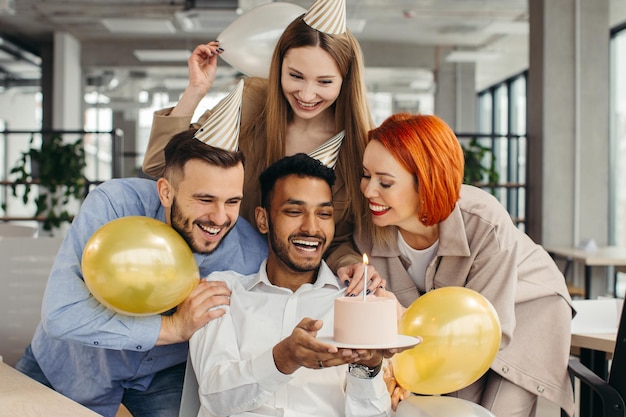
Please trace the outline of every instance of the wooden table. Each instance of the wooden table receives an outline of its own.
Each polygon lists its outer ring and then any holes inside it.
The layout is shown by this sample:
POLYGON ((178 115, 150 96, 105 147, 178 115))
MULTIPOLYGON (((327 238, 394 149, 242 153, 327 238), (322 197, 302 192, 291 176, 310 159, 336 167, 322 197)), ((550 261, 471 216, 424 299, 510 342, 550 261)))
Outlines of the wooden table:
POLYGON ((583 349, 587 349, 604 353, 609 360, 611 358, 615 347, 616 339, 616 333, 582 334, 571 334, 571 344, 572 348, 583 349))
MULTIPOLYGON (((599 247, 595 250, 588 251, 571 247, 545 247, 546 251, 554 257, 558 257, 578 262, 583 264, 585 268, 585 298, 590 298, 591 290, 591 268, 595 266, 602 266, 607 267, 611 266, 618 267, 626 267, 626 247, 622 246, 606 246, 604 247, 599 247)), ((614 281, 613 288, 614 296, 617 296, 616 291, 616 284, 614 281)))
POLYGON ((51 417, 98 417, 98 414, 28 377, 3 362, 0 362, 0 417, 38 417, 42 416, 51 417))

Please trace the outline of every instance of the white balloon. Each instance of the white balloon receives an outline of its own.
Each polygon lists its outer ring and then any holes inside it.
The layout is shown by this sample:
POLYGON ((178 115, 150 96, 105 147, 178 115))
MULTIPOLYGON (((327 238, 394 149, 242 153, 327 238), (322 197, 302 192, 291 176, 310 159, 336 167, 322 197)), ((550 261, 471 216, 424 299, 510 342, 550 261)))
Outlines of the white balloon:
POLYGON ((286 27, 297 17, 306 12, 306 9, 291 3, 281 2, 265 3, 256 7, 243 14, 230 24, 217 38, 223 51, 220 55, 222 59, 239 71, 250 76, 268 78, 272 55, 276 44, 286 27))
POLYGON ((397 408, 396 417, 495 417, 490 411, 479 405, 469 401, 454 397, 442 396, 412 396, 400 402, 397 408))

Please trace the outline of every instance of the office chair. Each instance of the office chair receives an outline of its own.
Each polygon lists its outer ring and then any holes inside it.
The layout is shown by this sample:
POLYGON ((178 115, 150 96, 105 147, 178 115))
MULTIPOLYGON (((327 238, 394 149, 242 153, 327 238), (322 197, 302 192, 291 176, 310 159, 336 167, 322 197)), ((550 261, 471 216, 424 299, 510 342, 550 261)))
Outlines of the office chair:
POLYGON ((570 359, 568 368, 573 383, 576 377, 581 383, 581 393, 579 401, 581 417, 626 417, 626 408, 624 400, 626 396, 626 305, 623 305, 617 333, 616 343, 607 380, 597 375, 586 366, 578 359, 570 359), (589 395, 584 394, 584 386, 591 390, 589 395))
POLYGON ((196 417, 200 408, 200 402, 198 394, 199 385, 192 366, 190 357, 188 355, 185 372, 181 404, 178 417, 196 417))

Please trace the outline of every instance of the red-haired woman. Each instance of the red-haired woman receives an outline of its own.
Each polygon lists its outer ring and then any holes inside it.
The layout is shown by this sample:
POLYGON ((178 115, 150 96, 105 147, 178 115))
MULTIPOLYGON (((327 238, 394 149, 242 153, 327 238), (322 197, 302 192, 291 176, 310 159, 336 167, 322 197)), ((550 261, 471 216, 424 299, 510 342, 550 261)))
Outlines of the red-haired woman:
POLYGON ((492 303, 498 313, 502 328, 501 348, 491 367, 477 382, 452 395, 480 404, 499 417, 534 417, 538 396, 548 399, 573 415, 573 394, 567 371, 570 343, 571 300, 562 275, 546 251, 515 226, 505 208, 490 194, 478 188, 463 184, 464 160, 462 149, 455 135, 448 125, 437 116, 398 114, 388 118, 381 126, 368 132, 369 141, 364 154, 361 190, 369 204, 371 222, 354 237, 360 251, 370 254, 370 262, 387 282, 387 287, 405 307, 427 291, 446 286, 462 286, 478 291, 492 303))

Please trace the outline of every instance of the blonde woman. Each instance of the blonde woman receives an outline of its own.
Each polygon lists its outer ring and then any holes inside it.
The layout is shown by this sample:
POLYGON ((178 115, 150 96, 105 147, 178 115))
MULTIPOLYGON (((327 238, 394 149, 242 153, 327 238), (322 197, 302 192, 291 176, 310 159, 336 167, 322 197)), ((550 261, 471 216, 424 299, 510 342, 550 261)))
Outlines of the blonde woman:
MULTIPOLYGON (((260 202, 259 174, 272 163, 285 156, 300 153, 310 154, 334 140, 343 137, 334 168, 337 178, 333 191, 336 229, 335 238, 324 259, 342 281, 349 283, 352 276, 360 276, 363 272, 361 255, 356 252, 351 241, 353 231, 364 217, 366 208, 359 190, 360 168, 368 130, 373 127, 363 80, 363 59, 359 44, 347 29, 340 29, 341 33, 326 33, 307 23, 307 13, 295 19, 285 30, 275 47, 268 79, 250 78, 245 80, 239 144, 246 157, 244 196, 241 207, 241 216, 254 222, 254 209, 260 202)), ((195 109, 214 81, 218 55, 221 51, 218 42, 210 42, 196 48, 188 62, 190 78, 188 86, 175 108, 162 110, 155 113, 150 139, 143 165, 144 172, 153 176, 159 175, 163 165, 162 149, 173 134, 188 128, 195 109)), ((373 291, 382 283, 374 268, 368 268, 368 274, 371 279, 368 288, 373 291)), ((346 292, 356 294, 356 282, 349 284, 346 292)), ((208 115, 209 110, 192 126, 199 127, 208 115)))

